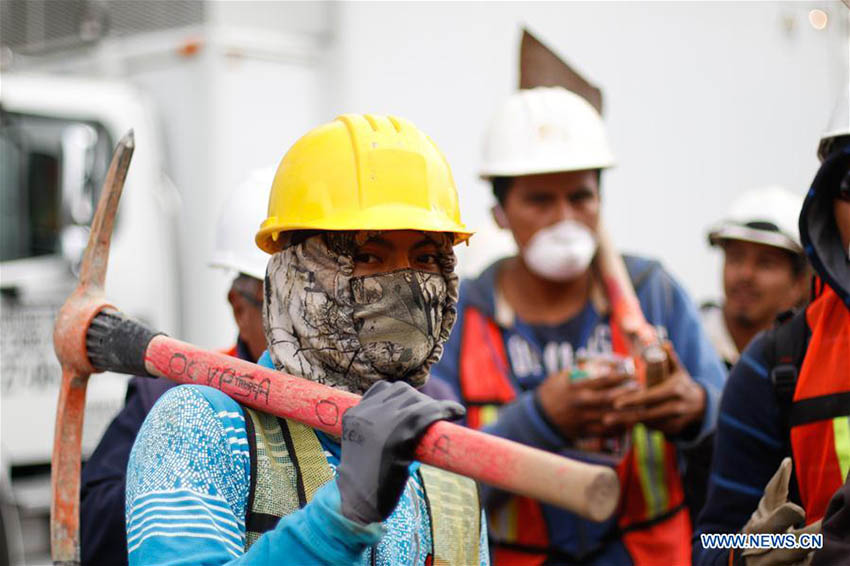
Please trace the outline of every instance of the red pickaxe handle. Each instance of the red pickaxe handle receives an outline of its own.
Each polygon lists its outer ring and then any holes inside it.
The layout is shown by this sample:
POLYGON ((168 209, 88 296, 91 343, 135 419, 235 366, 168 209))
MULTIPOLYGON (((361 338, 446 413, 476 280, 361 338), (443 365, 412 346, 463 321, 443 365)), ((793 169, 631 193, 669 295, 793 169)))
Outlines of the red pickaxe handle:
MULTIPOLYGON (((112 317, 115 329, 108 333, 112 340, 121 341, 120 332, 133 336, 124 343, 147 341, 144 350, 136 347, 137 360, 124 355, 113 358, 114 366, 102 368, 117 371, 132 367, 144 368, 149 375, 164 377, 180 383, 206 385, 220 390, 239 402, 255 409, 299 422, 336 436, 342 436, 342 413, 360 401, 360 396, 256 365, 218 352, 207 351, 190 344, 161 335, 146 334, 114 311, 107 311, 98 318, 112 317)), ((419 461, 481 481, 507 491, 524 495, 567 509, 592 520, 601 521, 610 517, 617 505, 619 488, 615 472, 608 467, 586 464, 447 422, 441 421, 431 426, 419 443, 415 456, 419 461)), ((92 340, 93 359, 106 359, 100 353, 101 347, 92 340)))

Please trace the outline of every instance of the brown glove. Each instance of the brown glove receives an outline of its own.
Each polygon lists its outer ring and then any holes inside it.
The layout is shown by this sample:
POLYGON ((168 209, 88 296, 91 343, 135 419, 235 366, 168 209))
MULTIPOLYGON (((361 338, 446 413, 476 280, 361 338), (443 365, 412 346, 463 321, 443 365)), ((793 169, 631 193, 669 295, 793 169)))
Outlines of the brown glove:
MULTIPOLYGON (((820 532, 820 521, 799 529, 794 526, 805 521, 805 511, 800 506, 788 501, 788 487, 792 471, 792 460, 786 457, 781 463, 777 471, 767 485, 757 508, 741 531, 746 534, 767 533, 789 533, 798 536, 805 533, 811 534, 820 532)), ((794 549, 781 548, 765 549, 744 549, 734 552, 740 560, 735 560, 748 566, 809 566, 813 556, 813 549, 798 548, 794 549)))

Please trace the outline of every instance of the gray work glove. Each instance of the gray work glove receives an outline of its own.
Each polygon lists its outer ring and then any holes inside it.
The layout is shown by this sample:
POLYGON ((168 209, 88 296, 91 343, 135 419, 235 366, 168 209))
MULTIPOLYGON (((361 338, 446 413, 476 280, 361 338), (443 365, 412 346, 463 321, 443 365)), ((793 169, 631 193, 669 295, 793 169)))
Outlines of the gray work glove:
MULTIPOLYGON (((820 521, 799 529, 794 526, 805 522, 805 511, 800 506, 788 501, 788 487, 792 471, 792 460, 786 457, 767 485, 757 508, 743 528, 741 533, 790 533, 796 536, 805 533, 820 533, 820 521)), ((735 552, 740 559, 734 562, 751 566, 766 566, 770 565, 795 566, 806 566, 812 561, 813 549, 790 549, 776 548, 774 549, 744 549, 735 552)))
POLYGON ((409 474, 408 468, 412 461, 419 440, 430 425, 439 420, 460 418, 466 410, 457 403, 450 401, 437 401, 419 392, 407 383, 379 381, 367 390, 359 404, 347 410, 343 416, 342 454, 338 472, 337 483, 341 498, 341 511, 346 518, 364 525, 385 520, 394 510, 405 487, 409 474))

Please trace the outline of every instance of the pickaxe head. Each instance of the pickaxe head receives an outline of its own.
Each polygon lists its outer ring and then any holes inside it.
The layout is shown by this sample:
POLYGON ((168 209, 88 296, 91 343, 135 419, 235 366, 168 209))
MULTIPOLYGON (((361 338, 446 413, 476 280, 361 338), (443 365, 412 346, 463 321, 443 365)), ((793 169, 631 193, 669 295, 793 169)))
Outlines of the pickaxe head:
POLYGON ((54 348, 63 372, 57 411, 52 460, 51 479, 53 495, 51 507, 51 553, 54 564, 79 564, 79 504, 82 430, 86 388, 89 375, 96 372, 86 353, 86 332, 93 318, 108 305, 104 295, 104 285, 114 221, 130 162, 135 146, 133 131, 131 129, 119 142, 114 152, 92 224, 88 243, 82 261, 78 286, 59 311, 54 329, 54 348))
POLYGON ((520 89, 528 89, 540 87, 560 86, 579 95, 587 100, 598 111, 602 115, 602 92, 600 88, 592 84, 526 29, 523 29, 520 51, 520 62, 519 85, 520 89))

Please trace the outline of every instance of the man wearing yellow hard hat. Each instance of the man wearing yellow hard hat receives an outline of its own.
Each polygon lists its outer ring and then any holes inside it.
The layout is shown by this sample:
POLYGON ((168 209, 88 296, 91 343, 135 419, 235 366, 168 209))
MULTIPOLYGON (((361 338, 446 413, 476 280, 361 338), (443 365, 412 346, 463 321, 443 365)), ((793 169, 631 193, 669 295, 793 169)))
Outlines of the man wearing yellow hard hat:
POLYGON ((427 381, 430 366, 439 359, 455 319, 458 287, 453 246, 471 236, 460 220, 456 190, 447 162, 431 140, 405 119, 372 115, 345 115, 304 135, 283 158, 273 181, 267 218, 255 238, 260 248, 271 254, 265 277, 264 325, 269 348, 259 363, 303 378, 364 395, 362 401, 344 414, 341 441, 304 426, 244 407, 217 390, 201 386, 178 386, 156 404, 139 433, 128 467, 127 498, 127 538, 130 564, 489 564, 485 530, 474 481, 413 462, 415 443, 433 421, 461 416, 464 408, 450 401, 435 401, 416 390, 427 381))

